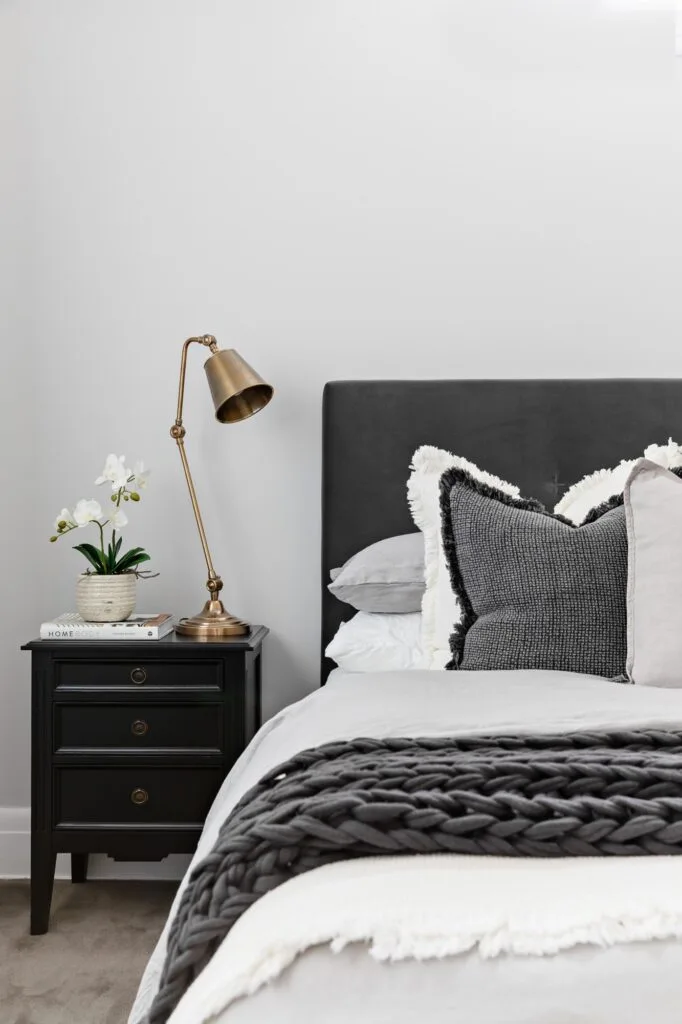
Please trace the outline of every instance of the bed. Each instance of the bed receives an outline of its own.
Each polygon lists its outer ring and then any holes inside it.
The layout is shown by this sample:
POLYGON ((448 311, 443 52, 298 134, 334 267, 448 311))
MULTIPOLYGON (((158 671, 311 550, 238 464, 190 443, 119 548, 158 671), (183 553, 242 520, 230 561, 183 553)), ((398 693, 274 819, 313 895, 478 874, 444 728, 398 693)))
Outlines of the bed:
MULTIPOLYGON (((181 923, 189 905, 215 903, 215 889, 201 888, 201 866, 213 862, 224 821, 238 820, 251 794, 269 780, 260 797, 276 807, 276 793, 302 770, 301 751, 321 750, 332 760, 338 746, 361 737, 412 757, 440 756, 443 737, 456 737, 458 750, 477 750, 492 737, 544 737, 547 743, 574 733, 598 737, 635 730, 676 740, 682 733, 682 691, 630 687, 575 673, 504 672, 429 672, 358 674, 337 670, 322 656, 322 688, 266 723, 227 779, 207 819, 197 853, 178 894, 167 927, 145 973, 129 1024, 166 1019, 173 1024, 252 1024, 272 1019, 284 1024, 305 1019, 401 1024, 419 1017, 434 1024, 483 1022, 612 1024, 654 1018, 661 1024, 678 1021, 682 986, 682 860, 675 856, 608 858, 581 856, 540 859, 486 855, 363 847, 315 864, 248 903, 224 938, 209 913, 188 931, 181 923), (168 935, 174 945, 179 931, 190 936, 175 960, 195 981, 174 990, 159 1010, 168 935), (206 964, 193 956, 199 946, 206 964)), ((377 381, 332 383, 325 388, 323 419, 322 590, 322 652, 351 610, 327 593, 328 572, 366 544, 413 528, 405 500, 406 471, 415 448, 424 442, 456 448, 501 476, 516 480, 524 493, 552 503, 559 490, 597 466, 612 464, 656 439, 680 434, 682 381, 377 381)), ((263 848, 260 880, 274 871, 270 850, 263 848)), ((673 770, 679 757, 673 744, 665 771, 673 770)), ((373 746, 352 753, 371 762, 373 746)), ((312 780, 325 774, 316 760, 312 780)))

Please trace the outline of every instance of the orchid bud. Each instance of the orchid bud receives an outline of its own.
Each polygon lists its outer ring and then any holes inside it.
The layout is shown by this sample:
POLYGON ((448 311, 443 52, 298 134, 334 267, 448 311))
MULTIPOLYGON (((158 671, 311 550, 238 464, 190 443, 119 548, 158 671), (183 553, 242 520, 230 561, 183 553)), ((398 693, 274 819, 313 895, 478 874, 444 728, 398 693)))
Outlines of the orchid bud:
POLYGON ((136 492, 131 492, 130 495, 130 499, 133 501, 138 502, 140 499, 140 495, 136 492))
POLYGON ((58 537, 56 536, 51 536, 50 538, 50 542, 52 543, 57 541, 58 537))

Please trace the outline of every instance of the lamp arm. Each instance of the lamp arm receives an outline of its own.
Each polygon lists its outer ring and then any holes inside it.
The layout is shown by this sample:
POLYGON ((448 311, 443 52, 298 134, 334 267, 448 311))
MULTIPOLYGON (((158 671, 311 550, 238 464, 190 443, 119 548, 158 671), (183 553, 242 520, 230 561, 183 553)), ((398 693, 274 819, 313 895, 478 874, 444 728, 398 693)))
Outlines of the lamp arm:
POLYGON ((215 572, 197 497, 185 449, 184 440, 186 432, 183 422, 183 409, 188 349, 193 342, 208 346, 214 352, 218 350, 216 339, 210 335, 195 337, 190 337, 183 343, 178 392, 177 410, 175 422, 171 428, 170 435, 176 442, 181 459, 208 572, 207 586, 213 598, 217 596, 223 585, 220 576, 215 572))
POLYGON ((177 408, 175 424, 178 427, 182 426, 183 404, 184 398, 186 370, 188 351, 191 344, 196 343, 204 345, 210 348, 213 353, 219 351, 215 337, 211 335, 204 335, 202 336, 195 336, 187 338, 183 345, 178 392, 177 408))

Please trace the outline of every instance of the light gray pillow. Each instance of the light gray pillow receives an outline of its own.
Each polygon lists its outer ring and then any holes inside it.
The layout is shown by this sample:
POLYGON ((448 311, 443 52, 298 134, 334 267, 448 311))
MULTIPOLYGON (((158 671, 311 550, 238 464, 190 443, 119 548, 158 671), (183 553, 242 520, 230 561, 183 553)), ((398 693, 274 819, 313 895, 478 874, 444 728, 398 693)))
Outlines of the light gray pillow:
POLYGON ((354 555, 340 568, 333 569, 330 574, 332 581, 328 586, 329 591, 340 600, 361 611, 379 613, 408 613, 420 611, 425 588, 424 575, 424 541, 420 531, 380 540, 354 555))
POLYGON ((682 481, 676 474, 646 459, 641 459, 634 466, 625 485, 624 498, 628 539, 627 634, 627 676, 634 683, 645 686, 682 687, 682 481))

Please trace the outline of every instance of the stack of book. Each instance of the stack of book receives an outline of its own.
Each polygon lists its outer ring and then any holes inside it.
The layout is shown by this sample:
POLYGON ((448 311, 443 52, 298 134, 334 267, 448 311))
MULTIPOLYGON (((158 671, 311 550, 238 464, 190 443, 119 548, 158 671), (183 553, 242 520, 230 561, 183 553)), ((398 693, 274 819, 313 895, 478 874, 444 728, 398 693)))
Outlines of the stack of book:
POLYGON ((124 621, 103 623, 85 621, 78 613, 65 613, 58 616, 52 621, 43 623, 40 629, 40 639, 45 640, 65 640, 69 641, 88 640, 104 641, 109 640, 158 640, 172 632, 174 625, 172 617, 168 612, 154 615, 132 615, 124 621))

